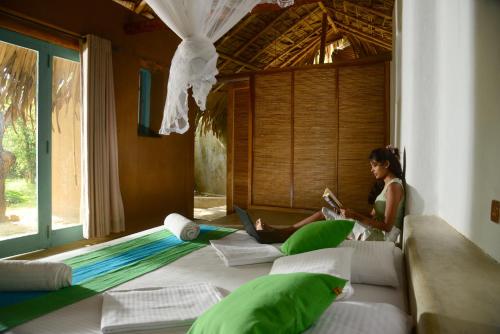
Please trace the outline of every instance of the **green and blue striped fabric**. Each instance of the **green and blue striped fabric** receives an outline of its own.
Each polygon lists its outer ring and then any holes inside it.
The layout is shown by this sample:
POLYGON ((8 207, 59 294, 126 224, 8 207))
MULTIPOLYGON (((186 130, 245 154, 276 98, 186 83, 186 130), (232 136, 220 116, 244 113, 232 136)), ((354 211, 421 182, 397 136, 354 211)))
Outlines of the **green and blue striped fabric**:
POLYGON ((167 230, 162 230, 127 241, 68 259, 63 262, 71 266, 73 270, 73 277, 72 286, 51 292, 8 292, 0 293, 0 332, 4 331, 18 325, 58 309, 97 294, 149 272, 159 268, 209 244, 209 240, 219 239, 237 230, 234 229, 205 225, 201 225, 199 238, 188 242, 180 240, 167 230))

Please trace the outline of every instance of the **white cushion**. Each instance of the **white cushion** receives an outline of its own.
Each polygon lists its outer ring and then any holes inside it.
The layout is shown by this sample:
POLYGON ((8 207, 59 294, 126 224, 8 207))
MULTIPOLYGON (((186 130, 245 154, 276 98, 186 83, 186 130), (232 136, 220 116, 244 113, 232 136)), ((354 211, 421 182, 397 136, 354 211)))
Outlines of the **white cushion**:
POLYGON ((275 246, 267 244, 262 244, 258 242, 252 237, 245 233, 234 233, 221 239, 213 240, 209 240, 218 255, 224 262, 226 266, 235 266, 261 263, 272 262, 277 258, 283 256, 280 250, 275 246))
POLYGON ((405 334, 410 333, 412 325, 411 318, 398 308, 390 304, 382 303, 372 303, 344 301, 346 302, 335 302, 327 309, 316 323, 303 334, 328 334, 332 333, 353 334, 405 334))
POLYGON ((193 240, 197 238, 200 232, 200 226, 194 222, 183 216, 179 214, 175 213, 171 213, 165 218, 164 223, 165 227, 180 240, 187 241, 193 240))
POLYGON ((162 329, 190 325, 203 313, 223 298, 217 288, 208 283, 191 283, 189 284, 164 287, 154 287, 135 290, 112 290, 103 294, 103 301, 101 323, 101 329, 103 333, 136 332, 162 329))
MULTIPOLYGON (((279 274, 300 272, 315 273, 323 273, 345 279, 349 281, 351 276, 351 261, 354 251, 352 248, 327 248, 319 250, 288 256, 282 257, 274 261, 270 274, 279 274)), ((338 300, 348 298, 352 295, 354 291, 350 282, 347 282, 341 294, 336 299, 338 300)))
POLYGON ((338 247, 346 247, 355 249, 352 259, 351 272, 351 283, 366 284, 399 287, 399 281, 395 266, 394 253, 395 244, 391 242, 377 241, 367 241, 345 240, 338 247))
POLYGON ((57 290, 64 287, 71 286, 72 282, 72 269, 69 265, 59 262, 38 261, 18 260, 0 260, 0 291, 48 291, 57 290))

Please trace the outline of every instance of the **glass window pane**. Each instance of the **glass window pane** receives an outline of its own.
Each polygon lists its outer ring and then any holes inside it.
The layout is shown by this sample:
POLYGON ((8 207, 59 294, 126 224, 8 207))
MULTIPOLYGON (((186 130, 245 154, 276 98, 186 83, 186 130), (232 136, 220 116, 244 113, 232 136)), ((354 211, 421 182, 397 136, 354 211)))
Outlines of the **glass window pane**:
POLYGON ((52 168, 52 229, 58 229, 81 224, 79 219, 81 182, 80 126, 81 122, 80 75, 80 63, 61 58, 53 57, 52 106, 52 154, 51 158, 52 168))
POLYGON ((38 52, 33 50, 0 41, 0 240, 38 233, 38 226, 36 186, 36 164, 37 113, 36 109, 37 101, 38 52))

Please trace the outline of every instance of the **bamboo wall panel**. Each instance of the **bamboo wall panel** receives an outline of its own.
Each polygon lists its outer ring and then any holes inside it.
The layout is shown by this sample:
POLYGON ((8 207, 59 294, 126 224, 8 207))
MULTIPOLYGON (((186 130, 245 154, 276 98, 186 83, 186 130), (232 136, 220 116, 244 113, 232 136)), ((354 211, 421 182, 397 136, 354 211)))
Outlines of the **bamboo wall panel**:
POLYGON ((340 152, 339 159, 354 159, 367 158, 371 150, 384 144, 386 128, 385 125, 385 70, 384 63, 379 64, 340 68, 339 71, 339 113, 340 120, 339 139, 339 148, 340 152))
POLYGON ((385 77, 385 68, 384 63, 369 65, 344 67, 339 69, 339 165, 339 196, 346 205, 359 210, 369 207, 366 196, 374 179, 366 177, 369 173, 368 154, 375 148, 384 146, 386 130, 385 77), (365 171, 356 166, 364 166, 365 171))
POLYGON ((291 144, 291 112, 292 108, 291 99, 292 72, 281 72, 272 74, 255 75, 255 98, 253 132, 253 166, 252 189, 252 205, 258 205, 291 207, 291 144))
POLYGON ((367 202, 367 195, 374 181, 367 158, 371 150, 385 145, 388 125, 387 101, 388 77, 384 62, 367 64, 351 64, 338 66, 309 68, 257 73, 250 82, 250 102, 252 119, 247 120, 244 115, 235 115, 235 131, 243 132, 247 125, 251 138, 234 138, 243 147, 234 150, 244 152, 247 143, 252 150, 248 154, 249 162, 243 153, 234 160, 242 160, 240 170, 235 166, 235 174, 240 173, 242 188, 236 191, 244 198, 245 165, 247 169, 247 197, 250 206, 275 207, 297 209, 316 209, 324 205, 321 195, 326 185, 336 193, 346 206, 365 213, 370 212, 370 206, 367 202))
POLYGON ((337 81, 337 69, 333 68, 305 70, 295 71, 294 88, 294 155, 293 178, 294 190, 293 207, 300 208, 319 208, 325 204, 321 197, 326 185, 334 192, 337 188, 337 151, 338 131, 337 92, 334 88, 337 81))
POLYGON ((354 160, 343 160, 339 161, 339 167, 338 171, 339 175, 339 198, 345 206, 367 215, 371 213, 372 206, 368 204, 368 194, 375 180, 370 171, 370 166, 368 160, 354 160))
POLYGON ((239 88, 233 90, 234 112, 234 119, 238 121, 233 123, 234 139, 233 181, 234 190, 233 193, 233 204, 247 209, 248 199, 248 135, 250 104, 249 88, 239 88))

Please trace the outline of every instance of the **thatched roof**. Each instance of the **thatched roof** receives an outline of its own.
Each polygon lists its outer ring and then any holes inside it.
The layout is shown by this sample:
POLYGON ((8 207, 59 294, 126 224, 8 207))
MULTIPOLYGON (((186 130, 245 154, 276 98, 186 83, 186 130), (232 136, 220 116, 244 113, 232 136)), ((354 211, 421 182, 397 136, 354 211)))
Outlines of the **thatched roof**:
MULTIPOLYGON (((350 46, 337 52, 334 58, 343 59, 353 59, 392 52, 392 15, 394 0, 295 0, 295 5, 284 9, 274 5, 259 5, 216 43, 219 59, 218 68, 221 75, 275 68, 279 68, 311 64, 319 51, 323 29, 325 25, 326 45, 342 39, 347 40, 350 46)), ((138 17, 126 25, 125 30, 129 33, 139 33, 166 28, 143 0, 112 0, 141 15, 142 19, 138 17)))
MULTIPOLYGON (((341 60, 357 59, 365 57, 390 53, 392 49, 392 16, 394 0, 296 0, 294 5, 284 9, 272 4, 259 5, 227 33, 215 43, 219 57, 218 64, 219 76, 276 68, 301 66, 318 62, 320 49, 323 41, 324 50, 329 53, 325 58, 333 58, 333 62, 341 60)), ((144 0, 112 0, 139 14, 131 17, 131 21, 123 28, 128 34, 135 34, 168 28, 157 17, 144 0)), ((225 104, 222 95, 216 94, 224 84, 218 84, 212 89, 206 111, 197 113, 196 123, 201 122, 204 130, 211 130, 219 137, 223 137, 225 130, 225 104)))
MULTIPOLYGON (((0 111, 5 119, 5 123, 0 126, 12 125, 17 118, 21 118, 26 123, 30 118, 32 121, 35 110, 37 87, 37 73, 38 55, 35 51, 0 41, 0 111)), ((76 110, 74 107, 80 104, 80 77, 79 62, 64 60, 60 58, 54 57, 53 62, 52 95, 52 111, 55 115, 53 127, 60 132, 59 119, 59 113, 68 106, 76 110)))

